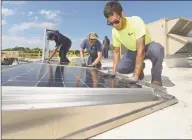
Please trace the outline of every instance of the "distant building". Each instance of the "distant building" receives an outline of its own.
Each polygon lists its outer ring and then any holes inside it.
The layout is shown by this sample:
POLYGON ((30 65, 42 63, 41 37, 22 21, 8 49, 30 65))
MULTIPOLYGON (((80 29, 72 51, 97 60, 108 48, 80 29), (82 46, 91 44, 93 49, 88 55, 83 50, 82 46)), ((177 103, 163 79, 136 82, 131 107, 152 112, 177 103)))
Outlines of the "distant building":
MULTIPOLYGON (((192 30, 192 19, 184 18, 185 17, 181 17, 177 18, 167 19, 166 18, 155 21, 151 23, 147 24, 148 29, 150 33, 152 40, 158 42, 164 46, 165 50, 165 57, 171 56, 177 54, 183 54, 192 53, 192 38, 188 35, 189 33, 191 37, 192 35, 191 28, 192 30)), ((126 51, 125 47, 122 47, 121 50, 121 54, 122 54, 126 51)))

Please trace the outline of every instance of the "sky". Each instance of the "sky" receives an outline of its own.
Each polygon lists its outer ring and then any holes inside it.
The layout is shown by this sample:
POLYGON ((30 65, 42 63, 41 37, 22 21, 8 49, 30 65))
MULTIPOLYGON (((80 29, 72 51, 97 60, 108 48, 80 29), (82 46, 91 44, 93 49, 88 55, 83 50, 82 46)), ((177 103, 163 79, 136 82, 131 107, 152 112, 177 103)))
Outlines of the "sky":
MULTIPOLYGON (((37 47, 42 48, 44 41, 44 27, 56 29, 64 35, 68 37, 72 40, 72 49, 79 49, 81 41, 88 36, 89 32, 96 32, 99 36, 99 40, 102 41, 106 35, 111 39, 112 27, 107 25, 106 19, 103 14, 103 10, 105 5, 108 1, 2 1, 2 49, 8 48, 12 48, 18 46, 33 48, 37 47)), ((192 5, 192 1, 126 1, 120 1, 123 8, 126 16, 139 16, 143 19, 146 24, 162 18, 166 18, 183 17, 192 18, 191 9, 192 5)), ((55 43, 53 42, 49 45, 54 48, 55 43)))

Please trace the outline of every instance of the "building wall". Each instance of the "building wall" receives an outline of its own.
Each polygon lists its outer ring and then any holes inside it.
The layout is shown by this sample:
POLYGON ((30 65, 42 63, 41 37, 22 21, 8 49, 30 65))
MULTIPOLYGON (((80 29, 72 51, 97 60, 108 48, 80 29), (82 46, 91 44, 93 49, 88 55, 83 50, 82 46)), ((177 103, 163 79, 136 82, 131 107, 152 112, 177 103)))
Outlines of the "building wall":
MULTIPOLYGON (((184 40, 185 36, 179 33, 183 30, 187 25, 187 27, 185 30, 185 32, 189 32, 188 29, 189 28, 191 27, 192 23, 188 24, 189 21, 190 20, 181 18, 165 19, 166 18, 147 24, 147 27, 149 31, 149 33, 153 41, 160 43, 165 49, 165 57, 168 57, 169 55, 173 55, 179 51, 181 50, 183 52, 178 52, 181 53, 189 51, 191 52, 192 49, 190 48, 191 46, 187 44, 187 41, 182 41, 178 38, 183 38, 184 40), (171 37, 172 33, 173 35, 177 35, 175 38, 171 37), (187 47, 182 49, 182 47, 185 47, 186 45, 188 46, 187 47)), ((122 47, 121 51, 121 55, 123 55, 126 50, 122 47)))
POLYGON ((167 54, 167 45, 166 40, 167 42, 166 35, 166 27, 167 29, 166 24, 166 19, 160 19, 160 20, 153 22, 149 24, 147 24, 147 27, 149 31, 151 37, 153 41, 160 43, 165 49, 165 54, 167 54))

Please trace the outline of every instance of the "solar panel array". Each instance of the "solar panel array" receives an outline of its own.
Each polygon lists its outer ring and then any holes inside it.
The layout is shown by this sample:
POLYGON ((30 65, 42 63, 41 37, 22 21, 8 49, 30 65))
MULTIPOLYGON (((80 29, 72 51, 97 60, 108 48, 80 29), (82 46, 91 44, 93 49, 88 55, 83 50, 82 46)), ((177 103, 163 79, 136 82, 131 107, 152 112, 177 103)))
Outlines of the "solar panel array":
POLYGON ((19 86, 40 87, 71 87, 92 88, 124 88, 124 87, 128 88, 132 87, 137 88, 142 88, 139 85, 119 84, 117 82, 120 78, 116 78, 104 77, 102 72, 92 69, 77 67, 64 66, 51 64, 39 63, 29 63, 31 64, 26 64, 2 71, 2 86, 19 86))

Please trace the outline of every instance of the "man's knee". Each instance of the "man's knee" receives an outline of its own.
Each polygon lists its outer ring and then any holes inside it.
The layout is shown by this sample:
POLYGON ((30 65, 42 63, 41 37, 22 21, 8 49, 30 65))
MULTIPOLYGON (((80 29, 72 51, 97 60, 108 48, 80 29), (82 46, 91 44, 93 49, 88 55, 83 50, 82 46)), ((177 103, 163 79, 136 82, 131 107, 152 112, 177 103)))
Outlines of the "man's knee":
POLYGON ((150 51, 152 54, 152 55, 155 59, 162 60, 164 59, 164 47, 159 43, 153 43, 151 47, 150 45, 150 51))
POLYGON ((127 74, 132 73, 134 70, 134 66, 127 64, 129 65, 125 65, 121 63, 118 63, 117 66, 116 70, 118 73, 127 74))

